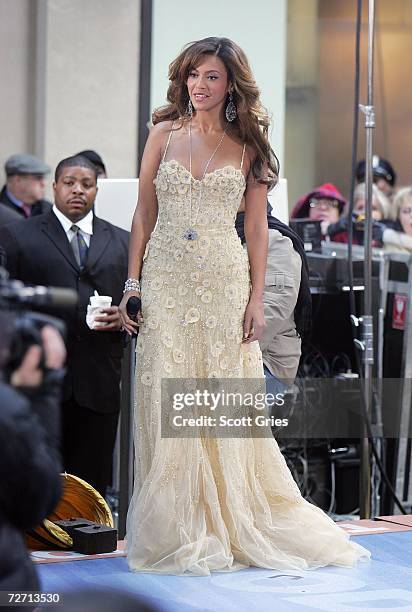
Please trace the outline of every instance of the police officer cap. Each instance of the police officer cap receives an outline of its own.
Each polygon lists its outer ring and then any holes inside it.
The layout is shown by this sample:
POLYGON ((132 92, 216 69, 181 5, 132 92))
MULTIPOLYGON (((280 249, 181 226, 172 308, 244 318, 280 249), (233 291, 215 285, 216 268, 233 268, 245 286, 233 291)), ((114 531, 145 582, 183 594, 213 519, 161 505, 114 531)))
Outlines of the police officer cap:
POLYGON ((5 171, 7 176, 20 175, 24 175, 26 174, 43 176, 49 174, 51 169, 41 159, 29 154, 15 154, 8 158, 5 164, 5 171))
MULTIPOLYGON (((373 175, 375 177, 379 177, 384 179, 392 186, 394 186, 396 179, 396 174, 390 162, 383 158, 375 154, 372 159, 373 175)), ((364 181, 366 172, 366 165, 365 160, 359 161, 357 166, 356 175, 358 182, 364 181)))

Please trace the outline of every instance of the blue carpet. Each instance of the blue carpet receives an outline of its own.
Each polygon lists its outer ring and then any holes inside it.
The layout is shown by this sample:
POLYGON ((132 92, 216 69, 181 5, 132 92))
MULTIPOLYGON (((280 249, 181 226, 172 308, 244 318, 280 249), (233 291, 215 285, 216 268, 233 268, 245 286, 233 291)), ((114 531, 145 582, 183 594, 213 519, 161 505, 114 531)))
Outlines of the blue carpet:
POLYGON ((142 596, 163 612, 251 612, 305 612, 318 611, 337 612, 370 611, 387 612, 412 612, 412 532, 377 534, 353 538, 372 552, 371 562, 362 562, 352 569, 330 567, 308 572, 288 572, 251 568, 232 573, 215 573, 209 577, 182 577, 129 572, 125 557, 38 565, 43 591, 61 593, 80 588, 110 587, 142 596))

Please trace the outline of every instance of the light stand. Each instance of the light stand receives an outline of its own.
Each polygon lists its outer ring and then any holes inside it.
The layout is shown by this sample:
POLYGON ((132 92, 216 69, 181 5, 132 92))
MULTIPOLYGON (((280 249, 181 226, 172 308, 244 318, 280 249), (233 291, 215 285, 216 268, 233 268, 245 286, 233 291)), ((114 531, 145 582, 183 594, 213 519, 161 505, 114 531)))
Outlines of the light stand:
MULTIPOLYGON (((375 0, 369 0, 368 19, 368 45, 367 68, 367 106, 359 105, 365 116, 366 145, 365 160, 366 166, 365 178, 366 190, 365 213, 364 264, 364 313, 360 319, 362 326, 360 347, 362 351, 362 361, 364 368, 364 404, 367 417, 371 420, 372 412, 372 401, 373 393, 372 382, 374 357, 373 352, 372 284, 372 196, 373 174, 372 160, 373 156, 373 130, 375 126, 375 115, 373 103, 373 75, 374 41, 375 0)), ((370 518, 371 506, 371 471, 369 439, 365 425, 363 438, 360 447, 360 518, 370 518)))

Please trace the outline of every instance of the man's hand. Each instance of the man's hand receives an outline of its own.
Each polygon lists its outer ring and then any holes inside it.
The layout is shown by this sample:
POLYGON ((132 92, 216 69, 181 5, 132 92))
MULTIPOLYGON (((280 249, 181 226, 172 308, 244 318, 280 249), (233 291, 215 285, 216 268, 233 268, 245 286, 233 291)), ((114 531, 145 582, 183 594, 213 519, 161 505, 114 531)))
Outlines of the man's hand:
POLYGON ((118 331, 122 328, 122 323, 119 308, 118 306, 112 306, 110 307, 101 309, 102 314, 95 317, 94 321, 98 323, 103 323, 103 325, 94 327, 94 331, 118 331))
MULTIPOLYGON (((40 367, 40 363, 42 355, 42 347, 33 344, 27 351, 19 368, 13 372, 10 382, 15 387, 36 387, 40 386, 43 380, 43 372, 40 367)), ((66 357, 66 349, 62 338, 60 334, 54 327, 48 325, 43 328, 41 333, 45 358, 45 366, 50 369, 59 369, 63 367, 66 357)))

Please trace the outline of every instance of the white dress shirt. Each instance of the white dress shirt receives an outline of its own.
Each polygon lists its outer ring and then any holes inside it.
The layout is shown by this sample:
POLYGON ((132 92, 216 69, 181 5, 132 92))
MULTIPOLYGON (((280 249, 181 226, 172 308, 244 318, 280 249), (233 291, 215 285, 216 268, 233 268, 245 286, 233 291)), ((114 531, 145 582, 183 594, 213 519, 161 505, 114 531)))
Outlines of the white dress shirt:
POLYGON ((84 218, 75 223, 66 217, 54 204, 52 209, 54 213, 60 222, 66 234, 70 243, 75 233, 71 228, 73 225, 77 225, 82 236, 86 243, 87 247, 90 247, 90 243, 91 237, 93 233, 93 212, 91 209, 89 212, 84 218))

